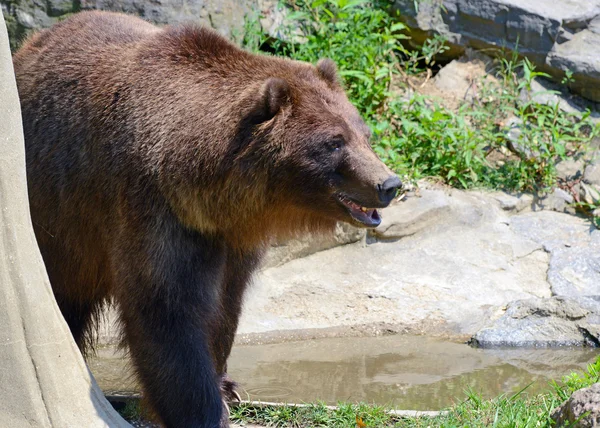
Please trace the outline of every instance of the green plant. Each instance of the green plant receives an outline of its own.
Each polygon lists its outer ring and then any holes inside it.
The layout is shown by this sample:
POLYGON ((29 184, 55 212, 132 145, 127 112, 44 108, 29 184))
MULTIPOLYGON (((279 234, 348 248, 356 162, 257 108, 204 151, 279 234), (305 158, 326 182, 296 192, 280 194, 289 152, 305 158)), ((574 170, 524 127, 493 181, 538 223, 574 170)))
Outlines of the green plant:
POLYGON ((561 400, 566 400, 574 392, 580 389, 588 387, 600 381, 600 355, 594 362, 589 364, 585 370, 581 372, 573 372, 563 377, 561 382, 550 382, 556 393, 561 400))
POLYGON ((517 66, 521 68, 523 76, 517 83, 517 89, 520 90, 524 88, 531 91, 531 85, 534 79, 538 77, 544 77, 548 78, 550 77, 547 73, 539 72, 535 71, 535 66, 531 63, 529 59, 525 57, 517 66))
POLYGON ((264 17, 259 11, 255 11, 246 15, 244 23, 244 27, 240 35, 240 32, 237 28, 232 31, 232 39, 239 43, 245 48, 252 51, 257 52, 271 39, 269 35, 263 31, 260 20, 264 17))
POLYGON ((443 35, 437 34, 426 40, 420 48, 421 49, 408 52, 406 61, 404 61, 403 67, 411 73, 418 73, 423 71, 422 66, 423 64, 427 67, 432 67, 436 64, 435 57, 449 50, 446 39, 443 35))
POLYGON ((568 68, 565 72, 565 75, 561 81, 561 84, 568 86, 575 82, 575 80, 573 76, 573 72, 569 69, 568 68))
POLYGON ((410 176, 418 179, 426 176, 439 177, 450 184, 466 188, 478 181, 481 167, 485 166, 484 148, 488 142, 470 128, 462 111, 455 114, 435 104, 429 106, 424 96, 416 95, 408 101, 395 100, 390 103, 390 122, 384 121, 375 126, 375 133, 379 140, 375 149, 379 156, 396 170, 408 172, 410 176))
MULTIPOLYGON (((295 12, 289 14, 282 30, 285 40, 275 40, 271 46, 277 54, 313 63, 324 57, 329 57, 337 63, 350 97, 353 102, 366 117, 373 117, 379 114, 385 107, 397 62, 397 54, 401 52, 407 53, 401 42, 406 37, 399 32, 405 29, 405 25, 393 21, 391 16, 382 8, 364 0, 320 0, 312 1, 298 0, 292 3, 295 12), (303 43, 289 42, 298 38, 298 28, 302 36, 303 43)), ((255 43, 249 47, 255 50, 260 47, 255 43)))
POLYGON ((500 85, 482 84, 481 96, 474 102, 464 102, 457 111, 453 113, 436 104, 418 99, 394 104, 395 115, 402 118, 396 128, 397 132, 389 132, 381 141, 379 153, 400 168, 410 165, 412 175, 417 177, 431 175, 440 177, 451 185, 466 188, 479 186, 521 191, 544 191, 556 184, 555 162, 584 149, 586 144, 599 130, 589 119, 589 111, 581 115, 562 112, 558 105, 541 104, 534 101, 523 101, 519 96, 522 90, 530 89, 533 79, 545 75, 536 71, 528 59, 514 63, 512 59, 500 59, 497 74, 500 85), (512 122, 518 132, 516 136, 510 136, 508 124, 512 122), (411 120, 412 132, 407 134, 406 120, 411 120))
POLYGON ((143 411, 139 400, 128 400, 123 408, 119 410, 120 415, 124 418, 129 421, 137 421, 141 419, 144 412, 143 411))

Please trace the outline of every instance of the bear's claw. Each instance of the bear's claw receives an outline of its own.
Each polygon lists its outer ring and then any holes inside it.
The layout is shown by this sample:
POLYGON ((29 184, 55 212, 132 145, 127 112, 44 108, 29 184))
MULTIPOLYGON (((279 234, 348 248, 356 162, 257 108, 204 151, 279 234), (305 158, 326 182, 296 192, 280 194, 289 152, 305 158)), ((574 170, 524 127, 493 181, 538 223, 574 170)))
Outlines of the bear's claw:
POLYGON ((237 391, 238 384, 234 381, 226 374, 224 374, 221 379, 221 391, 223 395, 225 401, 230 402, 235 401, 241 402, 242 400, 240 395, 237 391))

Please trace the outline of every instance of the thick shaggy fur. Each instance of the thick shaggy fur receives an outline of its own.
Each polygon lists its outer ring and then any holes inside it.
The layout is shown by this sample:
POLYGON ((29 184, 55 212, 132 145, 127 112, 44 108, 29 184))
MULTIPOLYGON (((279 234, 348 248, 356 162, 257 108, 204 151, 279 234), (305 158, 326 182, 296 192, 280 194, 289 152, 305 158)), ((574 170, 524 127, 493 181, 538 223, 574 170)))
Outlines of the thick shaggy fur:
POLYGON ((354 221, 333 195, 341 190, 366 207, 385 206, 377 198, 375 189, 391 174, 370 149, 368 130, 341 90, 333 63, 326 60, 314 65, 246 53, 212 31, 194 26, 179 26, 160 29, 137 18, 111 13, 86 11, 32 37, 15 56, 14 61, 22 104, 31 208, 35 231, 58 303, 79 346, 85 351, 94 317, 106 301, 114 301, 120 313, 125 339, 148 401, 166 427, 206 427, 227 426, 220 389, 240 313, 244 290, 270 240, 303 232, 330 230, 337 220, 354 221))

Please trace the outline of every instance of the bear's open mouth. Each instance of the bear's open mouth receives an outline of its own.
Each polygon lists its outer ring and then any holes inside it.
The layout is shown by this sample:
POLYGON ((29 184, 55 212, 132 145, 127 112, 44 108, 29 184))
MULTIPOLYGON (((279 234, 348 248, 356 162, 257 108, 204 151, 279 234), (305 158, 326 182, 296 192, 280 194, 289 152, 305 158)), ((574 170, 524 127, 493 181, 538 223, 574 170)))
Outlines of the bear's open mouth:
POLYGON ((364 207, 350 199, 348 196, 342 193, 336 193, 335 197, 348 211, 352 218, 363 225, 369 227, 377 227, 381 222, 381 218, 376 209, 368 208, 364 207))

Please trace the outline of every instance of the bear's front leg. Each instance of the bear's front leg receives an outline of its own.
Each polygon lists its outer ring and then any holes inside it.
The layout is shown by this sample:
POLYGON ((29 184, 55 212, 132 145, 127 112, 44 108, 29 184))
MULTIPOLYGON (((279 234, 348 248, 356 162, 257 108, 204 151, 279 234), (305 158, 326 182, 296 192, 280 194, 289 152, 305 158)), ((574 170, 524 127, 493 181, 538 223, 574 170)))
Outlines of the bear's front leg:
POLYGON ((185 228, 171 218, 162 218, 142 229, 138 226, 120 241, 120 250, 114 262, 118 267, 118 285, 115 296, 119 306, 124 327, 124 338, 130 350, 133 365, 141 383, 146 400, 167 428, 207 428, 228 427, 228 414, 224 411, 220 388, 220 378, 217 374, 211 350, 211 330, 219 303, 225 256, 223 245, 217 237, 207 237, 185 228))
POLYGON ((230 354, 234 340, 242 308, 244 294, 252 275, 259 265, 263 253, 262 249, 243 250, 229 247, 226 250, 226 263, 221 295, 221 310, 217 317, 212 333, 212 346, 217 374, 221 376, 221 388, 224 398, 229 401, 240 400, 240 396, 237 392, 237 383, 227 375, 227 360, 230 354))

